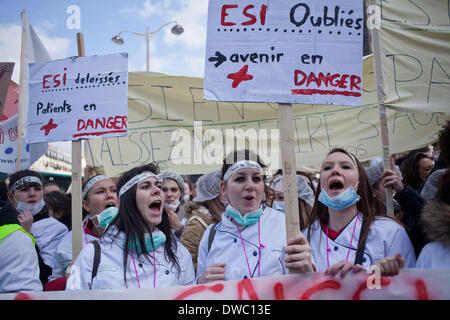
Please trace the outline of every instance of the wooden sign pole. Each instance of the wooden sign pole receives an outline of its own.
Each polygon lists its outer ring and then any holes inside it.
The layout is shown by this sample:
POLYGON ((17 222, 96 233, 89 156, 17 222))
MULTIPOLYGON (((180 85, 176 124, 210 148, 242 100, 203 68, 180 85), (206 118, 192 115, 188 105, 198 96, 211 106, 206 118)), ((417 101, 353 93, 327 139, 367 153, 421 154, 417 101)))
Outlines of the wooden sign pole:
MULTIPOLYGON (((378 109, 379 113, 380 125, 383 159, 384 168, 387 169, 391 168, 390 158, 389 143, 388 131, 387 124, 386 109, 382 102, 384 94, 382 88, 381 89, 382 84, 381 55, 380 57, 381 52, 379 42, 379 31, 376 27, 371 29, 372 50, 374 57, 374 67, 378 101, 379 106, 378 109)), ((388 216, 392 217, 394 216, 392 192, 392 187, 388 187, 386 190, 386 208, 388 216)), ((376 5, 376 0, 371 0, 371 5, 376 5)))
MULTIPOLYGON (((383 157, 383 164, 385 169, 391 169, 390 153, 389 148, 389 141, 387 124, 386 109, 384 106, 380 105, 378 108, 379 112, 380 122, 381 137, 382 141, 383 157)), ((385 188, 386 194, 386 205, 387 215, 394 218, 393 199, 392 187, 387 187, 389 188, 385 188)))
MULTIPOLYGON (((82 139, 76 141, 72 141, 72 258, 74 262, 83 247, 82 240, 82 165, 82 139)), ((84 38, 82 33, 77 33, 78 56, 85 56, 84 43, 84 38)))
POLYGON ((21 170, 22 143, 23 121, 22 109, 23 111, 24 98, 23 89, 25 85, 24 81, 25 63, 25 55, 26 29, 25 27, 26 23, 26 11, 22 9, 22 22, 21 45, 21 50, 20 63, 21 61, 20 70, 19 91, 18 114, 17 139, 17 171, 21 170))
MULTIPOLYGON (((296 168, 295 154, 294 149, 294 135, 292 111, 292 104, 279 103, 280 135, 280 142, 283 177, 284 198, 285 206, 285 213, 286 233, 287 241, 300 233, 299 213, 297 187, 296 168)), ((295 270, 289 269, 289 273, 296 273, 295 270)))

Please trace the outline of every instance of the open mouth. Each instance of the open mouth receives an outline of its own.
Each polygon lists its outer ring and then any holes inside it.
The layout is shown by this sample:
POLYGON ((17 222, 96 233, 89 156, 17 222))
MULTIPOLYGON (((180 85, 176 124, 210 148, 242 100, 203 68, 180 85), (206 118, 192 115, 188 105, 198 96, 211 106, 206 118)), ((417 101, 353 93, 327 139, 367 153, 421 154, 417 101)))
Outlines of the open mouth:
POLYGON ((107 209, 111 207, 115 207, 115 204, 113 203, 107 203, 105 207, 105 209, 107 209))
POLYGON ((330 186, 328 186, 330 190, 335 191, 339 191, 343 189, 344 187, 343 183, 339 181, 333 181, 328 185, 330 186))
POLYGON ((150 210, 153 212, 158 212, 159 214, 162 204, 161 200, 156 200, 152 202, 149 206, 150 210))
POLYGON ((248 201, 252 201, 256 198, 254 196, 248 195, 243 198, 248 201))

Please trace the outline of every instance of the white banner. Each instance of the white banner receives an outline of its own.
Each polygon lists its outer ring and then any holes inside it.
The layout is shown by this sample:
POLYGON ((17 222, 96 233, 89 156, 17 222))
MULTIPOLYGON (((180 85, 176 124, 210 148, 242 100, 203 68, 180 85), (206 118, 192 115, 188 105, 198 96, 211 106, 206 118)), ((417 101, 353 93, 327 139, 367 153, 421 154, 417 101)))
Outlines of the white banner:
MULTIPOLYGON (((411 269, 401 270, 399 275, 392 277, 383 277, 374 269, 367 273, 363 272, 356 274, 350 273, 342 280, 339 275, 332 277, 326 276, 322 273, 310 273, 302 275, 288 275, 220 282, 204 285, 199 285, 182 287, 135 289, 79 291, 61 291, 0 294, 0 300, 12 299, 19 300, 130 300, 271 300, 412 300, 450 300, 450 273, 446 270, 427 270, 411 269)), ((190 315, 189 310, 185 308, 177 308, 171 311, 174 316, 190 315)), ((214 311, 211 318, 216 319, 227 312, 221 309, 214 311)), ((184 302, 182 306, 188 306, 184 302)))

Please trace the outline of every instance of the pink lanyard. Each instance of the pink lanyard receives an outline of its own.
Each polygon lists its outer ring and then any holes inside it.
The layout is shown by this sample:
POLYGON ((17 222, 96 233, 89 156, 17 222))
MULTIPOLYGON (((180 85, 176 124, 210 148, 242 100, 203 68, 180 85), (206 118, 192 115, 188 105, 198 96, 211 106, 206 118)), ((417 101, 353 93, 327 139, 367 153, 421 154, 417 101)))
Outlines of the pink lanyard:
MULTIPOLYGON (((348 262, 349 255, 352 247, 352 243, 356 227, 356 224, 358 220, 359 216, 359 211, 357 211, 357 216, 354 225, 351 239, 349 248, 346 259, 346 262, 348 262)), ((329 249, 328 242, 328 224, 327 222, 326 233, 327 238, 326 241, 327 259, 327 264, 328 268, 330 266, 329 261, 329 252, 331 252, 331 249, 329 249)))
MULTIPOLYGON (((258 260, 258 277, 260 277, 260 273, 261 257, 261 248, 264 248, 264 246, 260 241, 260 218, 258 221, 258 244, 259 242, 258 251, 259 255, 258 260)), ((236 225, 241 241, 245 257, 247 265, 250 278, 253 278, 252 275, 251 271, 250 266, 246 252, 246 251, 242 237, 237 223, 234 221, 236 225)))
MULTIPOLYGON (((155 289, 156 285, 156 265, 155 250, 153 250, 153 255, 154 277, 153 286, 155 289)), ((135 260, 131 251, 131 256, 136 275, 138 286, 139 289, 140 287, 139 277, 138 274, 137 269, 135 264, 135 260)))

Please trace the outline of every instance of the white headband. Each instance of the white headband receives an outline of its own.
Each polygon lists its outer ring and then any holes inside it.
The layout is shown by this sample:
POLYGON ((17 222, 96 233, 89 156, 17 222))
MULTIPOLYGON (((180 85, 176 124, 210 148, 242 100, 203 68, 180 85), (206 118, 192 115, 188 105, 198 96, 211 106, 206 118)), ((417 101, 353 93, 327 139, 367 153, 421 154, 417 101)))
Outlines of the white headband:
POLYGON ((34 176, 25 176, 14 183, 11 188, 10 191, 12 193, 17 189, 23 185, 32 183, 36 183, 42 186, 43 185, 41 180, 38 177, 34 176))
POLYGON ((149 177, 155 177, 159 182, 160 180, 160 178, 158 176, 151 172, 145 172, 135 176, 125 183, 121 188, 118 196, 119 198, 132 187, 136 184, 140 182, 149 177))
POLYGON ((253 168, 259 170, 261 174, 263 173, 263 169, 262 168, 257 162, 249 160, 242 160, 235 163, 227 169, 222 180, 226 182, 232 174, 241 169, 253 168))
POLYGON ((90 189, 96 182, 106 179, 111 179, 107 176, 103 175, 98 175, 89 180, 85 186, 82 191, 82 198, 83 200, 90 189))

